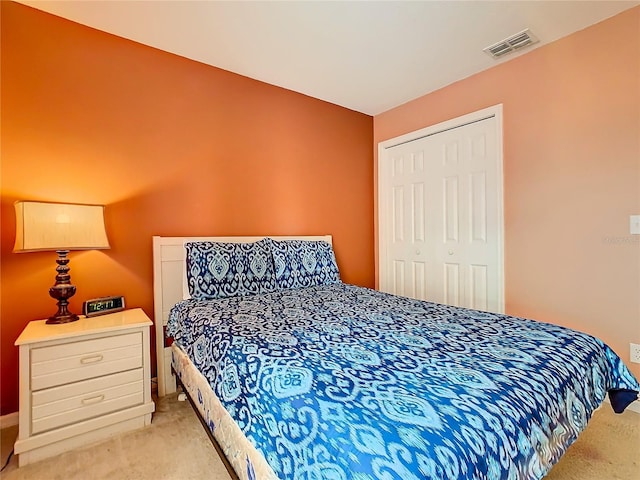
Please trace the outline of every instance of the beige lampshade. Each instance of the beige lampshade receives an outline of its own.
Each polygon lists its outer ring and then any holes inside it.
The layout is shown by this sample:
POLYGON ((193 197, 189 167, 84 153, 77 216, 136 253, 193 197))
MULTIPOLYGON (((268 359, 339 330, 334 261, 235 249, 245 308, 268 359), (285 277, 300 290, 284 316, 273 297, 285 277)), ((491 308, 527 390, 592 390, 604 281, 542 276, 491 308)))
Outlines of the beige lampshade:
POLYGON ((16 238, 13 252, 101 249, 109 248, 104 221, 104 207, 99 205, 89 205, 50 203, 27 201, 19 201, 15 203, 16 217, 16 238))

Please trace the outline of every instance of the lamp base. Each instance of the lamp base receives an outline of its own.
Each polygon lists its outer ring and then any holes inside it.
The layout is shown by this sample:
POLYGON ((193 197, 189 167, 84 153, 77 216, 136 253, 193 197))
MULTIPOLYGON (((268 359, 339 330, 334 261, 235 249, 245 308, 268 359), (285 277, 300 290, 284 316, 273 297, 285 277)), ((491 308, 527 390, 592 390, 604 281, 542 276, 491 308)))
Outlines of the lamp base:
POLYGON ((72 297, 76 292, 76 287, 70 283, 69 266, 68 268, 69 259, 67 258, 68 250, 58 250, 57 267, 56 283, 50 288, 49 293, 51 297, 57 300, 58 311, 45 322, 47 324, 61 324, 76 321, 79 319, 78 315, 70 312, 68 309, 68 299, 72 297))
POLYGON ((61 324, 73 322, 78 320, 79 316, 70 312, 66 315, 59 315, 57 314, 53 316, 48 318, 45 323, 48 324, 61 324))

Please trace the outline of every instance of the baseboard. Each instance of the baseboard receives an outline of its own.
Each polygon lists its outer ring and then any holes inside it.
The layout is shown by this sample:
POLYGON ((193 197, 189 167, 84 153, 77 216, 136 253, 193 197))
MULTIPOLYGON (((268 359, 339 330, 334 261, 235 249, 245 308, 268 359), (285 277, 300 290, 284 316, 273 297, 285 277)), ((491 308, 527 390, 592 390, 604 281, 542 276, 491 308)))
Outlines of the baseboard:
POLYGON ((0 429, 2 429, 17 425, 18 425, 19 421, 19 416, 18 412, 14 412, 9 414, 0 416, 0 429))

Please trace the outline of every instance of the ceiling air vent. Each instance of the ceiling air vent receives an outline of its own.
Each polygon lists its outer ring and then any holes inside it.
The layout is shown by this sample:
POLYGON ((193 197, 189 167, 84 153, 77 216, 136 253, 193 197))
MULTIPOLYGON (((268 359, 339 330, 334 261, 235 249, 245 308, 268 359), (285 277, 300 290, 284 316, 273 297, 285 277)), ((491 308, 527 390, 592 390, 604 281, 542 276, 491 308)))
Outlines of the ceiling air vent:
POLYGON ((525 30, 483 49, 484 53, 485 52, 494 58, 499 58, 523 48, 534 44, 538 42, 538 38, 533 35, 529 29, 525 30))

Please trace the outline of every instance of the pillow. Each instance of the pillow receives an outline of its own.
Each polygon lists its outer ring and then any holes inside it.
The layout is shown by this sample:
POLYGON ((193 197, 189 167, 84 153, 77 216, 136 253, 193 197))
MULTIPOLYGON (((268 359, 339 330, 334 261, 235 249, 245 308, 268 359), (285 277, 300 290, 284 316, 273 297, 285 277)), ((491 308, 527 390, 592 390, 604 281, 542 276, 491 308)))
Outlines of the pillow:
POLYGON ((332 245, 324 241, 290 240, 279 241, 271 239, 276 282, 278 288, 285 289, 340 283, 340 277, 332 245))
POLYGON ((187 279, 189 291, 192 298, 205 299, 212 299, 272 292, 276 290, 276 285, 271 247, 271 243, 266 239, 251 243, 191 242, 184 243, 187 254, 186 265, 187 279))

